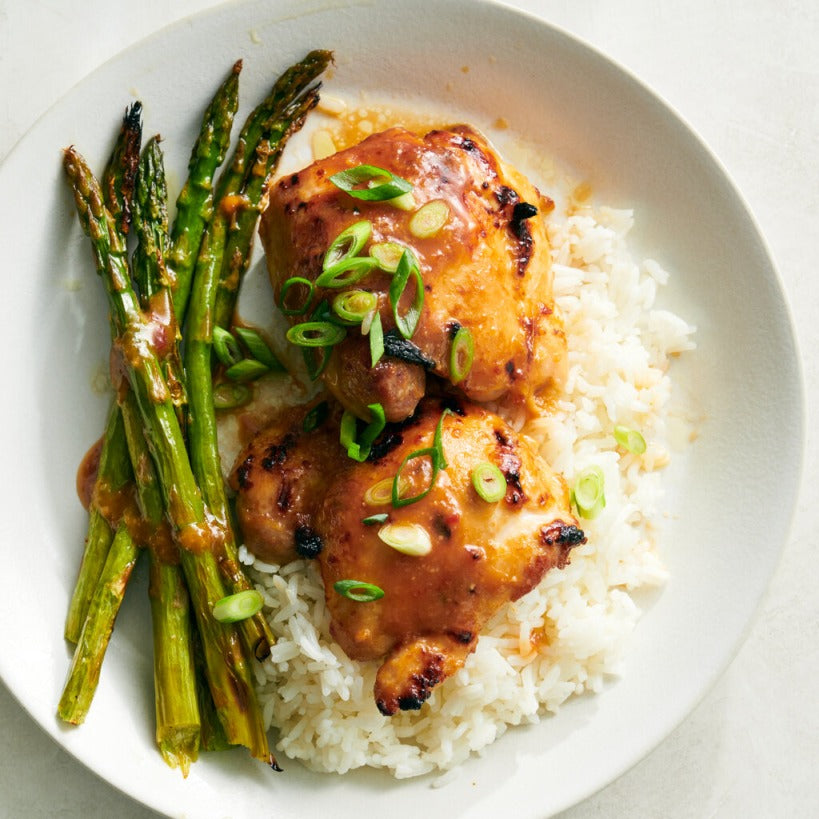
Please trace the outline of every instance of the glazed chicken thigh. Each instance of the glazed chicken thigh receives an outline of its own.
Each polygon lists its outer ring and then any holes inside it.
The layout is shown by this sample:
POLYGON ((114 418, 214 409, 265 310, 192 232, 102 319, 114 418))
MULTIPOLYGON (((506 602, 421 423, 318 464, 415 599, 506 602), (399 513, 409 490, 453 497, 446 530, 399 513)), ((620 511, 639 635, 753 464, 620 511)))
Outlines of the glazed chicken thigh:
MULTIPOLYGON (((427 370, 452 383, 470 400, 485 401, 505 398, 518 403, 532 402, 560 378, 565 355, 565 337, 553 301, 549 246, 543 217, 553 204, 521 175, 503 163, 484 137, 465 125, 420 136, 402 128, 390 129, 283 178, 273 187, 259 228, 277 301, 285 282, 293 276, 315 282, 322 272, 325 253, 342 231, 363 220, 371 225, 371 235, 359 255, 367 255, 374 245, 392 243, 411 250, 419 264, 424 300, 419 322, 411 338, 424 359, 414 363, 388 353, 371 367, 369 341, 359 330, 351 330, 334 350, 322 376, 327 387, 344 406, 359 417, 368 418, 367 405, 380 402, 390 422, 409 417, 425 392, 427 370), (391 172, 412 184, 410 206, 399 207, 392 201, 360 201, 332 183, 330 176, 364 164, 391 172), (471 367, 461 380, 451 370, 453 337, 462 326, 468 330, 475 346, 471 367), (428 203, 437 202, 445 220, 430 236, 411 221, 416 211, 428 203)), ((387 337, 398 332, 388 296, 392 275, 376 268, 354 286, 378 295, 378 311, 387 337)), ((398 301, 398 312, 405 315, 417 295, 412 281, 398 301)), ((314 305, 339 293, 322 287, 316 289, 314 305)), ((295 316, 293 323, 306 321, 305 316, 295 316)))
POLYGON ((298 528, 307 526, 320 543, 319 561, 334 638, 351 658, 361 660, 384 659, 376 677, 375 702, 383 714, 421 707, 435 686, 454 673, 475 648, 481 628, 500 607, 533 589, 549 569, 566 565, 571 548, 585 540, 571 511, 566 483, 543 463, 500 417, 468 401, 448 404, 427 397, 407 421, 387 428, 366 462, 356 464, 339 446, 329 447, 323 433, 299 436, 297 423, 289 429, 275 426, 254 451, 246 450, 237 462, 233 477, 243 529, 254 533, 247 546, 258 554, 269 557, 271 549, 281 556, 297 556, 298 528), (472 482, 473 469, 484 462, 497 466, 507 483, 498 501, 484 501, 472 482), (284 484, 293 498, 313 497, 314 501, 294 516, 277 506, 284 484), (383 597, 362 602, 356 592, 358 586, 383 590, 383 597), (304 461, 319 467, 317 477, 299 471, 304 461), (299 489, 302 479, 310 483, 310 494, 299 489), (397 505, 389 489, 397 481, 397 505), (270 510, 278 522, 270 527, 270 510), (346 586, 353 594, 339 593, 346 586))

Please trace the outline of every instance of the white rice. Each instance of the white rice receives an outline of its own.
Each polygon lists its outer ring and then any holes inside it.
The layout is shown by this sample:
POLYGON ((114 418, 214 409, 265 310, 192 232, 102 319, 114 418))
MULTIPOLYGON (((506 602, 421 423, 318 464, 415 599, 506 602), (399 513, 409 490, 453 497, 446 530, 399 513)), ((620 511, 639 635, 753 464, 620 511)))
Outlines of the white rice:
POLYGON ((662 469, 669 461, 668 426, 671 415, 670 357, 692 348, 692 328, 679 317, 654 307, 656 293, 669 276, 655 261, 634 262, 625 243, 632 222, 631 211, 586 207, 553 219, 551 224, 556 298, 564 317, 569 348, 569 375, 555 412, 530 422, 522 430, 549 463, 571 483, 575 473, 594 462, 605 474, 606 507, 596 520, 582 522, 589 542, 571 552, 571 563, 562 571, 549 572, 539 587, 515 603, 503 607, 487 625, 465 667, 436 689, 423 710, 386 717, 377 712, 372 692, 378 662, 352 662, 331 639, 323 586, 316 565, 305 561, 279 567, 262 564, 242 549, 242 556, 269 607, 269 619, 278 641, 268 661, 258 668, 258 686, 265 719, 279 737, 276 748, 283 756, 301 760, 313 770, 342 773, 361 766, 389 769, 398 779, 452 768, 500 737, 510 725, 536 722, 575 693, 598 692, 618 668, 640 613, 629 592, 663 583, 667 575, 657 553, 652 524, 660 511, 662 469), (641 457, 617 449, 613 436, 615 423, 641 430, 649 446, 641 457))

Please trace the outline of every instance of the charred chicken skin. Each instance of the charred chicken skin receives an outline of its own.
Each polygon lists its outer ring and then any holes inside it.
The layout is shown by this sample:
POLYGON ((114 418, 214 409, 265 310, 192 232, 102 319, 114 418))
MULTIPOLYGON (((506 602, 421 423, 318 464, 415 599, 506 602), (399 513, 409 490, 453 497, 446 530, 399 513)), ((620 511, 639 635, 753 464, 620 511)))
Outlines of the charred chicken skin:
POLYGON ((561 477, 550 470, 500 417, 470 402, 449 403, 449 410, 439 399, 425 398, 407 421, 387 427, 365 463, 355 463, 338 445, 328 446, 326 433, 301 434, 298 427, 274 427, 240 456, 233 477, 242 526, 255 533, 247 546, 263 557, 298 555, 299 528, 308 527, 320 549, 317 556, 323 578, 333 637, 351 658, 361 660, 382 659, 374 690, 377 707, 385 714, 420 708, 434 687, 458 670, 475 647, 482 627, 500 607, 533 589, 549 569, 566 565, 571 548, 585 540, 570 509, 568 491, 561 477), (496 502, 484 501, 471 482, 474 468, 485 461, 498 467, 506 480, 505 494, 496 502), (381 588, 382 598, 363 603, 339 593, 337 583, 351 580, 381 588), (373 498, 373 487, 388 485, 398 476, 399 501, 423 494, 416 502, 395 506, 389 496, 373 498), (286 484, 291 498, 311 498, 295 515, 277 505, 286 484), (413 452, 434 448, 437 428, 445 468, 435 469, 435 454, 407 459, 413 452), (410 533, 410 547, 401 551, 388 544, 397 532, 410 533), (314 464, 323 486, 300 469, 302 463, 314 464), (363 520, 379 512, 387 517, 373 524, 363 520), (310 486, 304 492, 299 484, 304 479, 310 486))
MULTIPOLYGON (((503 163, 486 139, 465 125, 420 136, 401 128, 389 129, 279 180, 273 187, 259 228, 277 301, 287 278, 300 277, 315 282, 322 272, 325 252, 340 232, 365 219, 373 230, 360 255, 367 255, 373 245, 391 242, 410 249, 418 260, 425 295, 420 320, 410 340, 422 353, 423 363, 413 363, 387 354, 371 368, 368 338, 356 330, 334 349, 323 375, 325 384, 346 409, 366 419, 368 404, 381 403, 390 422, 409 417, 426 391, 427 371, 456 384, 467 398, 477 401, 504 399, 525 403, 535 400, 560 378, 565 356, 565 337, 553 303, 549 248, 543 217, 553 204, 521 175, 503 163), (411 183, 412 204, 407 211, 388 201, 360 201, 330 182, 331 175, 363 164, 385 169, 411 183), (461 326, 468 329, 474 342, 474 359, 463 380, 453 376, 450 363, 453 338, 461 326), (420 235, 411 219, 418 209, 430 202, 443 202, 444 223, 431 235, 420 235)), ((353 286, 377 294, 379 312, 385 333, 395 332, 395 320, 388 297, 391 275, 377 268, 353 286)), ((397 306, 402 315, 410 309, 416 284, 406 288, 397 306)), ((317 288, 316 303, 333 297, 339 291, 317 288)))

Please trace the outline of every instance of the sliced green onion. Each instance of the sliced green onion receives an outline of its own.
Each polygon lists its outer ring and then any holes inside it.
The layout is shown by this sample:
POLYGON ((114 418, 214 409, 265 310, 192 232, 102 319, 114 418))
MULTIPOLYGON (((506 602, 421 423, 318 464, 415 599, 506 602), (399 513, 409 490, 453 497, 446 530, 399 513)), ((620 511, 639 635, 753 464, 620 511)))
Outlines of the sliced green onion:
POLYGON ((409 212, 415 210, 416 206, 416 202, 412 193, 408 192, 386 201, 386 203, 400 210, 409 212))
POLYGON ((329 414, 329 406, 326 401, 322 401, 314 407, 309 410, 305 416, 302 423, 302 428, 303 432, 308 433, 313 431, 323 424, 329 414))
POLYGON ((355 602, 372 602, 383 597, 385 593, 383 589, 373 584, 367 582, 349 579, 335 581, 333 588, 339 594, 355 602))
POLYGON ((283 371, 283 367, 263 337, 256 331, 250 328, 242 327, 236 327, 235 331, 253 358, 265 365, 272 370, 276 370, 283 371))
POLYGON ((418 261, 411 251, 404 249, 395 274, 390 284, 389 298, 396 324, 403 337, 410 339, 415 331, 419 322, 424 300, 424 284, 421 276, 418 261), (414 277, 416 289, 413 302, 406 314, 402 316, 399 311, 399 305, 401 297, 407 285, 410 276, 414 277))
POLYGON ((257 591, 252 589, 248 589, 222 598, 215 603, 212 610, 214 619, 222 623, 232 623, 247 619, 262 609, 264 602, 262 595, 257 591))
POLYGON ((342 260, 324 270, 316 280, 316 286, 335 289, 339 289, 356 283, 378 267, 378 262, 372 257, 357 256, 342 260))
POLYGON ((331 347, 341 342, 346 337, 346 330, 342 327, 327 321, 310 321, 295 325, 288 330, 286 334, 287 340, 298 346, 305 347, 331 347))
POLYGON ((330 181, 337 187, 357 199, 365 201, 381 201, 393 199, 412 190, 412 185, 406 180, 393 174, 389 171, 380 167, 362 164, 337 173, 330 177, 330 181))
POLYGON ((379 538, 390 547, 403 554, 416 557, 424 556, 432 552, 432 545, 430 535, 424 527, 416 523, 401 522, 384 525, 378 532, 379 538))
POLYGON ((322 269, 326 270, 342 260, 357 256, 371 236, 372 230, 372 223, 366 220, 362 220, 351 225, 340 233, 333 241, 326 252, 323 261, 322 269))
POLYGON ((447 222, 450 214, 449 207, 444 200, 433 200, 425 204, 414 213, 409 222, 409 230, 412 235, 418 238, 430 238, 435 236, 447 222))
POLYGON ((317 380, 324 371, 329 363, 332 351, 332 347, 301 347, 302 354, 309 377, 313 381, 317 380))
POLYGON ((495 503, 501 500, 506 494, 507 484, 505 476, 497 466, 489 462, 482 462, 471 470, 471 481, 478 495, 485 501, 489 503, 495 503))
POLYGON ((332 307, 337 316, 346 322, 353 324, 361 324, 365 318, 369 314, 377 307, 378 299, 377 294, 363 290, 351 290, 339 294, 333 299, 332 307))
POLYGON ((457 384, 467 376, 471 369, 474 356, 474 343, 472 335, 467 327, 459 327, 452 340, 449 363, 450 373, 450 380, 453 385, 457 384))
POLYGON ((261 362, 251 359, 243 359, 226 370, 225 374, 230 380, 242 382, 255 380, 269 372, 271 369, 261 362))
POLYGON ((379 523, 383 523, 387 521, 389 517, 389 513, 378 513, 373 515, 368 516, 362 519, 362 523, 369 526, 374 525, 379 523))
POLYGON ((224 365, 228 367, 242 360, 242 354, 237 341, 233 335, 228 331, 220 327, 215 327, 213 331, 213 351, 219 361, 224 365))
POLYGON ((451 410, 445 409, 442 413, 435 430, 432 447, 419 449, 407 455, 402 462, 393 480, 391 490, 391 501, 393 506, 397 508, 409 505, 423 499, 432 489, 436 483, 439 472, 448 466, 443 449, 442 435, 443 421, 447 414, 451 414, 451 410), (402 496, 402 473, 407 464, 413 459, 429 456, 432 468, 432 473, 429 485, 418 494, 411 496, 402 496))
POLYGON ((365 503, 370 506, 378 506, 385 505, 391 502, 394 478, 390 477, 381 480, 371 486, 365 493, 363 498, 365 503))
POLYGON ((369 455, 373 442, 383 430, 386 424, 384 409, 380 403, 375 403, 367 406, 373 418, 361 434, 360 439, 356 440, 358 421, 355 415, 346 410, 342 415, 339 440, 342 446, 346 448, 348 457, 358 462, 364 462, 369 455))
POLYGON ((620 425, 616 425, 613 431, 614 437, 618 444, 629 452, 638 455, 643 454, 646 450, 646 442, 643 436, 639 431, 620 425))
POLYGON ((390 241, 371 245, 369 252, 370 256, 376 259, 381 270, 392 274, 396 271, 402 255, 406 248, 399 243, 390 241))
POLYGON ((371 359, 371 367, 375 367, 380 360, 384 353, 384 337, 382 324, 380 314, 376 311, 369 329, 369 339, 371 359))
POLYGON ((284 315, 301 315, 305 313, 309 310, 314 296, 315 286, 313 282, 303 277, 290 277, 283 283, 279 296, 279 308, 284 315), (291 289, 298 286, 307 288, 307 295, 301 305, 293 307, 287 307, 287 298, 291 289))
POLYGON ((604 477, 602 470, 597 466, 590 466, 580 472, 576 477, 571 496, 572 501, 576 506, 581 517, 588 519, 594 519, 605 506, 604 477))
POLYGON ((252 390, 245 385, 235 382, 222 382, 213 387, 213 404, 215 409, 220 410, 224 410, 233 409, 244 405, 248 403, 252 395, 252 390))

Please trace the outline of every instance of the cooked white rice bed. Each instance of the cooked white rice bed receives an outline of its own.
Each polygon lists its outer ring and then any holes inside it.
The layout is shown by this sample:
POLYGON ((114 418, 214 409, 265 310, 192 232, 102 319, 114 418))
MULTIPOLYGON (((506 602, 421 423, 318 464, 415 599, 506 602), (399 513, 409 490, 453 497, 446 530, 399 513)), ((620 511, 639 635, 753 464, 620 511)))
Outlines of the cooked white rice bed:
POLYGON ((568 216, 551 219, 556 298, 564 317, 569 351, 569 376, 555 412, 527 423, 522 431, 570 484, 578 471, 594 462, 605 474, 606 507, 595 521, 582 521, 589 543, 572 551, 570 566, 548 573, 539 587, 518 601, 502 608, 486 627, 463 669, 436 689, 422 710, 384 718, 374 705, 373 686, 378 662, 352 662, 331 639, 323 586, 315 564, 304 561, 281 567, 264 565, 242 550, 258 588, 263 591, 277 642, 268 661, 256 668, 265 722, 278 733, 277 751, 316 770, 342 773, 364 765, 387 769, 399 778, 447 770, 489 745, 511 725, 536 722, 574 694, 600 691, 607 677, 615 674, 640 613, 629 591, 663 583, 667 575, 657 554, 652 527, 661 493, 661 470, 668 462, 667 424, 670 417, 669 357, 693 347, 690 328, 680 317, 654 307, 656 291, 668 278, 657 262, 634 263, 624 241, 632 223, 631 211, 583 208, 568 216), (649 446, 640 458, 617 449, 612 433, 615 423, 641 430, 649 446))

